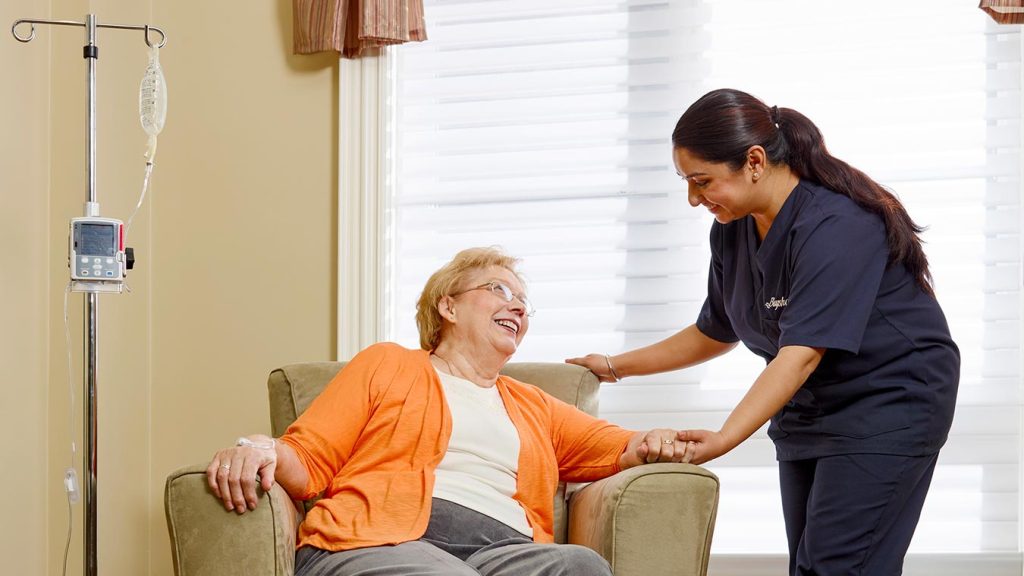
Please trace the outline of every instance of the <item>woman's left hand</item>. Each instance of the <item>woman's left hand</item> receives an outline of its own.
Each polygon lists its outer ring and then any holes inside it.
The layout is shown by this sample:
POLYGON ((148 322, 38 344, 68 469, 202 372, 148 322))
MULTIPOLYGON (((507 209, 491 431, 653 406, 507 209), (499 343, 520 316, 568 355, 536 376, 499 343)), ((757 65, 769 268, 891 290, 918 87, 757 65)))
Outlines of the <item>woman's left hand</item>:
POLYGON ((703 464, 728 452, 732 447, 728 441, 721 432, 706 430, 682 430, 677 433, 677 441, 694 446, 693 455, 690 462, 694 464, 703 464))

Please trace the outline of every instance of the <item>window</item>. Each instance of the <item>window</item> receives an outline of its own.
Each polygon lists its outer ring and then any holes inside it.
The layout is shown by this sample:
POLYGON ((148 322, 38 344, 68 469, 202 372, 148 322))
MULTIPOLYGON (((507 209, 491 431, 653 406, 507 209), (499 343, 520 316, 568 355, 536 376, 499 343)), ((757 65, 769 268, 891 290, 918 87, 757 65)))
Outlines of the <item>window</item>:
MULTIPOLYGON (((516 361, 553 361, 590 352, 617 352, 658 341, 693 322, 706 293, 708 217, 690 206, 671 165, 669 135, 684 107, 709 89, 726 86, 747 90, 771 104, 798 109, 820 125, 832 152, 896 191, 918 223, 929 227, 924 236, 939 296, 963 355, 960 404, 910 553, 1010 554, 1020 570, 1020 171, 1020 27, 997 27, 971 3, 958 0, 868 0, 842 4, 792 0, 724 0, 713 2, 670 0, 426 0, 431 41, 397 50, 396 136, 392 294, 387 339, 418 346, 412 310, 426 276, 462 247, 498 244, 522 259, 537 314, 516 361)), ((602 416, 633 429, 657 426, 717 428, 762 366, 759 360, 743 348, 704 366, 670 374, 631 379, 602 389, 602 416)), ((763 430, 731 453, 709 465, 724 483, 713 550, 717 554, 784 554, 786 549, 773 447, 763 430)))

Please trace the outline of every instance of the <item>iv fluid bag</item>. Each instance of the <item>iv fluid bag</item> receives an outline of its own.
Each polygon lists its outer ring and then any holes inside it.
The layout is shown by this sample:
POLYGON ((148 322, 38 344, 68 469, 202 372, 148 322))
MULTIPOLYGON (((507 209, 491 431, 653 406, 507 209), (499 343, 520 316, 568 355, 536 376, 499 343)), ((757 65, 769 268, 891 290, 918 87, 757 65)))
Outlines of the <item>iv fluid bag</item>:
POLYGON ((146 155, 150 162, 155 153, 156 137, 164 127, 167 105, 167 92, 166 85, 159 59, 159 48, 151 47, 149 55, 149 62, 140 85, 139 102, 140 121, 144 130, 149 136, 149 149, 146 155))
POLYGON ((140 86, 139 100, 140 118, 143 129, 151 136, 156 136, 163 128, 166 116, 167 102, 166 84, 159 61, 158 48, 150 48, 150 59, 140 86))

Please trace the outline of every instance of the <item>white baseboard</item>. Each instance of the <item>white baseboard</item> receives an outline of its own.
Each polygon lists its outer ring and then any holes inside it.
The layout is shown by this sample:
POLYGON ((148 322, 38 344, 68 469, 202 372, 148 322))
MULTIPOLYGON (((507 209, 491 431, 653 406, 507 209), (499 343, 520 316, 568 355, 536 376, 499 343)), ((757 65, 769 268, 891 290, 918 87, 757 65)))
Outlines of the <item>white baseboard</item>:
MULTIPOLYGON (((1020 553, 980 553, 978 554, 912 554, 907 556, 904 567, 904 576, 1021 576, 1024 572, 1024 560, 1020 553)), ((788 569, 788 557, 784 555, 769 555, 713 554, 709 564, 708 576, 784 576, 788 569)))

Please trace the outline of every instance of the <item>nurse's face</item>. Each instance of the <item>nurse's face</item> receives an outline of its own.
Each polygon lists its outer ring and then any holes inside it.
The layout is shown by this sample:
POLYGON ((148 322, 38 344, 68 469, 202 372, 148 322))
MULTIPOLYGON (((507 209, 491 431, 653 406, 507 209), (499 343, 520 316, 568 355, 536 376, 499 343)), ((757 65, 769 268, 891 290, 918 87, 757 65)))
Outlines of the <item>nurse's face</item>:
POLYGON ((751 177, 752 173, 745 166, 738 170, 732 170, 726 163, 711 163, 696 157, 684 148, 675 148, 673 152, 674 161, 677 172, 687 184, 688 200, 693 207, 704 206, 715 218, 719 223, 725 224, 754 212, 755 199, 751 177))

